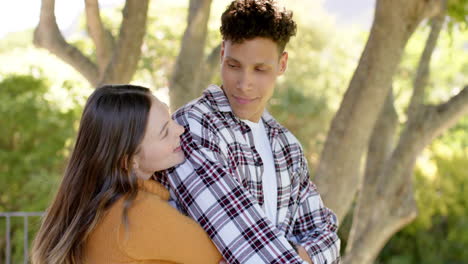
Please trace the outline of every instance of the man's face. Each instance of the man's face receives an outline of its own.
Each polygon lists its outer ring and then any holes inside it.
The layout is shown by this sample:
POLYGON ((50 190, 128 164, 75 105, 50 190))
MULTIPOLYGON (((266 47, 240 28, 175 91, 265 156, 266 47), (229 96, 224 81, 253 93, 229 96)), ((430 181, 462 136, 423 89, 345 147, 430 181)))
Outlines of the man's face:
POLYGON ((280 57, 276 43, 270 39, 257 37, 253 39, 243 41, 242 43, 234 43, 228 40, 223 41, 221 51, 221 74, 223 85, 222 87, 236 116, 241 119, 246 119, 255 122, 259 121, 268 101, 273 94, 276 80, 279 75, 283 74, 286 68, 288 55, 285 51, 280 57))

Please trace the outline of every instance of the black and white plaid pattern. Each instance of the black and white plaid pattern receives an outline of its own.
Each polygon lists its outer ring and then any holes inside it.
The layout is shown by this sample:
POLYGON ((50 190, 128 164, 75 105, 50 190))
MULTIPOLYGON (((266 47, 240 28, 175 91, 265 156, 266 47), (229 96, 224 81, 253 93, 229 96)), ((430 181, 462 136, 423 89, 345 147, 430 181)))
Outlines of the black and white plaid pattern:
POLYGON ((307 251, 315 264, 326 263, 340 263, 340 241, 337 235, 337 219, 334 213, 324 206, 315 186, 310 180, 306 161, 300 143, 287 129, 282 127, 266 110, 262 117, 272 148, 278 184, 277 223, 272 223, 265 215, 262 209, 264 201, 262 182, 263 163, 255 147, 251 130, 246 124, 234 116, 224 92, 217 86, 212 85, 204 91, 203 96, 191 102, 177 111, 174 115, 175 120, 187 129, 181 137, 181 143, 187 159, 184 163, 169 171, 156 175, 157 179, 171 189, 171 194, 183 211, 199 222, 209 235, 228 263, 303 263, 288 241, 302 245, 307 251))

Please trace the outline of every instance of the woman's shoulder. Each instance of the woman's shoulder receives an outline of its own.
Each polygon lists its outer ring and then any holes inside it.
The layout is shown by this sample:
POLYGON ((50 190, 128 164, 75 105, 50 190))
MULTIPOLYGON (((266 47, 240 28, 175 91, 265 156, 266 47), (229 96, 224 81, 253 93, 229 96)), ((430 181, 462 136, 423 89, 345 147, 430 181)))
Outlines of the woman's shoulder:
POLYGON ((123 252, 131 258, 142 260, 168 260, 179 263, 217 263, 221 258, 217 250, 203 229, 197 222, 181 213, 174 208, 165 200, 151 192, 140 190, 139 194, 128 210, 128 220, 127 224, 121 223, 119 233, 119 245, 123 252), (204 252, 203 256, 198 257, 198 261, 192 257, 200 252, 204 252))
MULTIPOLYGON (((169 195, 168 193, 167 198, 163 195, 156 194, 152 192, 145 191, 140 189, 135 199, 131 203, 128 210, 129 219, 135 217, 140 221, 150 218, 154 217, 154 214, 159 214, 162 212, 167 210, 169 205, 168 200, 169 195)), ((123 210, 123 203, 121 207, 123 210)))
MULTIPOLYGON (((156 248, 161 248, 163 243, 165 243, 164 239, 158 239, 158 235, 163 230, 167 229, 169 225, 180 223, 179 218, 177 214, 167 201, 169 195, 167 191, 163 186, 156 182, 149 182, 139 187, 136 198, 130 202, 126 215, 127 221, 124 221, 124 209, 126 206, 126 199, 123 195, 113 203, 105 212, 90 235, 87 241, 87 256, 92 259, 102 259, 106 255, 115 259, 124 260, 139 259, 139 254, 134 254, 134 252, 140 252, 138 248, 142 247, 147 242, 156 248)), ((155 255, 153 259, 159 259, 159 255, 155 255)))

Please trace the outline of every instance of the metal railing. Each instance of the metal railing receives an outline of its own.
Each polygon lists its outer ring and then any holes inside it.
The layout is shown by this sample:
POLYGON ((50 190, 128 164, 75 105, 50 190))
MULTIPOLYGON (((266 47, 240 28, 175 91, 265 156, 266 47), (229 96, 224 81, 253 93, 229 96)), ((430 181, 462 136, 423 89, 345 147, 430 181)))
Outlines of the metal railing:
POLYGON ((38 216, 42 216, 44 212, 0 212, 0 220, 5 216, 6 224, 6 239, 5 258, 6 264, 11 264, 11 217, 23 217, 23 227, 24 231, 23 238, 23 263, 27 264, 29 261, 29 224, 28 217, 38 216))

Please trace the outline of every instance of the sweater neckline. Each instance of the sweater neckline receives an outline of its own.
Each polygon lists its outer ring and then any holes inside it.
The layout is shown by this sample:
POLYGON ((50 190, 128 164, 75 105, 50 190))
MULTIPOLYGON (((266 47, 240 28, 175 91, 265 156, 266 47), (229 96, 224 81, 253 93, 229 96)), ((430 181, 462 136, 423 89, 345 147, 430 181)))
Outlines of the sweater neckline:
POLYGON ((154 180, 148 179, 150 180, 137 179, 137 181, 139 189, 154 194, 158 196, 162 199, 167 201, 168 199, 169 201, 169 192, 163 185, 158 182, 154 180))

